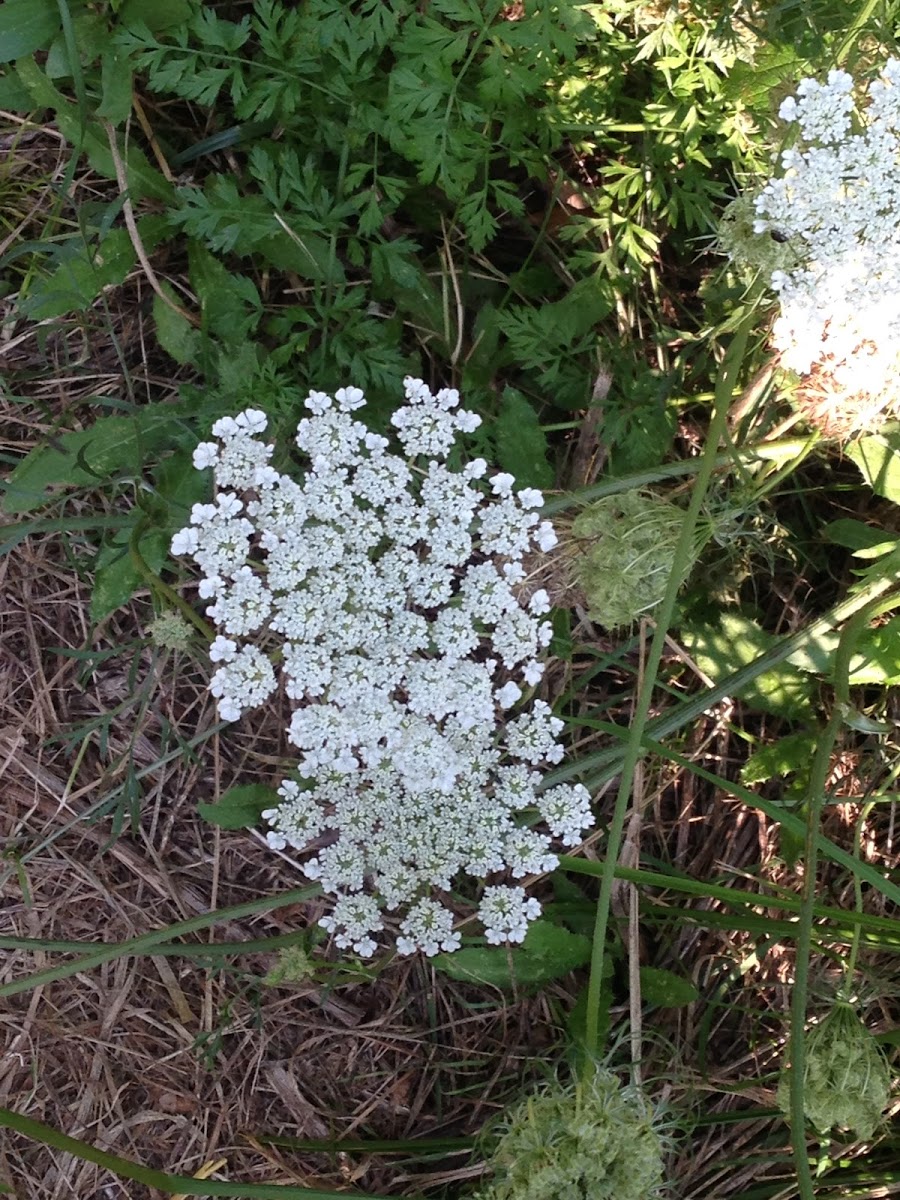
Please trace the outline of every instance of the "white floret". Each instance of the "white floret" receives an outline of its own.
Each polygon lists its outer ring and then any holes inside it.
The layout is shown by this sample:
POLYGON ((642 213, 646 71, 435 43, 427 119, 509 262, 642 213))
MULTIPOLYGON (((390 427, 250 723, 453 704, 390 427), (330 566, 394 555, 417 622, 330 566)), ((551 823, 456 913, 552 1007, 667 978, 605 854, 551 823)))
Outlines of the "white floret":
POLYGON ((243 711, 261 705, 272 693, 277 686, 271 662, 264 653, 254 646, 245 646, 234 654, 226 663, 215 672, 210 683, 210 693, 219 700, 219 714, 223 720, 236 720, 243 711))
POLYGON ((384 926, 379 907, 374 898, 363 893, 340 897, 336 902, 330 914, 320 919, 319 924, 329 932, 334 934, 336 944, 342 948, 352 947, 361 957, 370 957, 377 948, 377 944, 371 936, 372 933, 381 931, 384 926))
POLYGON ((441 951, 451 952, 459 948, 461 935, 452 929, 453 914, 442 906, 428 898, 422 898, 412 907, 401 925, 401 935, 397 940, 397 948, 400 953, 407 955, 421 949, 429 958, 441 951))
POLYGON ((491 886, 486 888, 477 913, 478 918, 485 927, 485 936, 488 943, 494 945, 506 943, 521 943, 526 936, 528 923, 540 915, 541 907, 536 899, 527 897, 523 887, 491 886))

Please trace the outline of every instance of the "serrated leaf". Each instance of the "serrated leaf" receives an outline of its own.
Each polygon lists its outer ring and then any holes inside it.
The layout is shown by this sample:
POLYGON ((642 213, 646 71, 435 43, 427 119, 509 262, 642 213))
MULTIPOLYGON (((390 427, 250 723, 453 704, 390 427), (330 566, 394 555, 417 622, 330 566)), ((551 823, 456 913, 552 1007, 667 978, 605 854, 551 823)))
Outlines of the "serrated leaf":
MULTIPOLYGON (((132 559, 129 546, 131 533, 127 530, 103 548, 98 556, 95 568, 90 610, 91 620, 98 622, 127 603, 139 588, 146 585, 146 580, 132 559)), ((149 530, 139 539, 137 548, 146 565, 158 575, 167 560, 171 534, 168 530, 149 530)))
POLYGON ((517 487, 532 487, 544 490, 552 487, 554 481, 553 472, 547 460, 547 439, 541 428, 534 406, 517 390, 507 387, 503 393, 496 425, 498 462, 504 470, 514 475, 517 487))
POLYGON ((101 56, 101 78, 102 96, 101 103, 97 110, 97 115, 106 119, 116 125, 126 120, 131 113, 132 105, 132 70, 127 58, 111 49, 106 49, 101 56))
POLYGON ((269 808, 277 807, 281 801, 276 790, 261 784, 252 784, 232 788, 227 791, 213 804, 198 802, 198 813, 205 820, 224 829, 233 830, 252 827, 258 824, 262 812, 269 808))
POLYGON ((744 765, 741 772, 742 783, 753 785, 783 777, 794 772, 808 772, 816 745, 816 738, 810 733, 803 732, 785 736, 768 745, 762 747, 753 753, 744 765))
POLYGON ((521 946, 505 947, 478 947, 464 948, 451 954, 439 954, 432 961, 435 967, 456 980, 490 985, 501 988, 513 988, 517 986, 536 986, 560 977, 590 961, 592 944, 588 938, 571 932, 548 921, 538 920, 530 924, 525 940, 521 946))
POLYGON ((760 43, 759 54, 754 54, 752 62, 738 60, 720 83, 723 97, 731 101, 742 100, 750 110, 769 112, 773 91, 786 81, 794 77, 796 69, 802 65, 797 49, 786 41, 775 44, 760 43))
POLYGON ((231 345, 242 343, 257 329, 262 313, 262 306, 257 289, 250 278, 229 273, 218 259, 198 241, 190 241, 188 248, 189 270, 190 281, 200 301, 204 331, 231 345))
MULTIPOLYGON (((153 314, 157 338, 160 345, 176 362, 182 365, 195 362, 201 343, 201 336, 188 319, 161 298, 158 294, 154 293, 153 306, 153 314)), ((174 290, 164 282, 160 285, 174 303, 179 302, 174 290)))
POLYGON ((10 62, 32 53, 47 46, 61 27, 61 15, 57 0, 5 0, 0 7, 0 63, 10 62))
POLYGON ((99 246, 72 245, 71 249, 47 277, 37 279, 20 301, 19 310, 33 320, 44 320, 71 312, 85 312, 107 288, 121 284, 137 260, 129 234, 123 229, 115 229, 106 234, 99 246))
POLYGON ((640 975, 642 999, 647 1003, 663 1007, 681 1007, 694 1002, 699 998, 699 992, 691 981, 671 971, 647 966, 640 966, 640 975))
POLYGON ((873 491, 896 504, 900 504, 900 431, 866 436, 846 447, 845 453, 857 466, 873 491))
POLYGON ((18 464, 7 481, 2 507, 8 513, 30 512, 49 499, 48 489, 57 486, 97 486, 118 475, 137 475, 144 467, 143 457, 166 443, 171 434, 173 415, 168 405, 159 404, 146 407, 131 417, 118 416, 100 417, 89 428, 60 434, 50 443, 37 446, 18 464))
MULTIPOLYGON (((682 629, 682 636, 686 647, 696 659, 701 668, 716 684, 743 667, 755 662, 772 645, 773 637, 741 613, 729 612, 722 615, 717 625, 705 624, 701 627, 682 629)), ((813 694, 813 682, 786 662, 762 673, 740 692, 740 697, 751 707, 791 719, 810 714, 813 694)))

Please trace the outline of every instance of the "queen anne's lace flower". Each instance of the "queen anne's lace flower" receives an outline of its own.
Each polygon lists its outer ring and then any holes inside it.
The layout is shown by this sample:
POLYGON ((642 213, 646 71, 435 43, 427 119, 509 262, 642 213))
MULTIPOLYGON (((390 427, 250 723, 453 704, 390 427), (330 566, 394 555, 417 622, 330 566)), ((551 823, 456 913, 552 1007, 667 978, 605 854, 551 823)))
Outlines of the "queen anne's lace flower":
MULTIPOLYGON (((488 478, 483 459, 452 471, 445 461, 458 433, 476 429, 480 418, 460 408, 456 390, 432 393, 421 380, 405 380, 407 402, 390 420, 409 459, 391 453, 389 440, 371 432, 356 418, 366 401, 358 387, 309 394, 295 440, 311 464, 300 482, 269 467, 273 446, 262 443, 266 416, 254 409, 215 422, 215 442, 201 443, 193 458, 198 469, 214 468, 219 489, 214 503, 194 506, 190 525, 173 538, 172 553, 189 554, 205 573, 199 589, 220 632, 209 649, 217 668, 210 685, 223 719, 234 720, 272 695, 278 680, 294 706, 287 733, 298 755, 297 775, 278 788, 280 804, 263 812, 270 847, 308 853, 304 869, 335 901, 322 923, 339 945, 370 956, 389 912, 400 926, 395 945, 401 953, 452 951, 460 945, 451 910, 429 893, 453 888, 462 874, 480 880, 500 872, 520 878, 554 869, 553 836, 572 846, 593 821, 585 788, 564 784, 541 794, 541 768, 562 758, 561 723, 542 700, 515 716, 506 715, 544 673, 539 657, 551 637, 547 592, 528 590, 523 556, 556 543, 551 523, 538 519, 542 496, 503 472, 488 478), (530 827, 536 815, 551 832, 530 827)), ((541 906, 520 887, 486 886, 478 915, 492 944, 521 942, 541 906)))
POLYGON ((803 375, 822 367, 835 394, 859 398, 856 427, 890 404, 896 409, 896 382, 900 365, 900 86, 900 60, 891 59, 868 89, 868 105, 859 114, 854 132, 854 81, 845 71, 831 70, 824 84, 812 79, 801 80, 795 97, 788 97, 779 108, 782 119, 799 128, 797 141, 780 155, 783 173, 770 181, 756 198, 755 233, 771 232, 784 247, 783 262, 769 274, 772 288, 778 293, 781 311, 773 329, 773 342, 782 352, 784 364, 803 375))

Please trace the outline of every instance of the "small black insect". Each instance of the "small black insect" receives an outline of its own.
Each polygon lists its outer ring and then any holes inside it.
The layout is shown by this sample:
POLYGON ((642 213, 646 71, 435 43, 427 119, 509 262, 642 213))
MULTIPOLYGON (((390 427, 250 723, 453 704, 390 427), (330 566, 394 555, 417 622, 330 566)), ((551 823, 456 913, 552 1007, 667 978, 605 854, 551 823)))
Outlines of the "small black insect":
POLYGON ((789 235, 782 230, 774 228, 769 231, 772 239, 778 243, 783 244, 789 242, 789 235))

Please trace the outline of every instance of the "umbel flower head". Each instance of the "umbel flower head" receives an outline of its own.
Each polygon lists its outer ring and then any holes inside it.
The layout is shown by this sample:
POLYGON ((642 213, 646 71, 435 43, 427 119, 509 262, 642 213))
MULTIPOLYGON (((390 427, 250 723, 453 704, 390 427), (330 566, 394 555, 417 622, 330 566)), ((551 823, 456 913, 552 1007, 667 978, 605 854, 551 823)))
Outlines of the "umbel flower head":
POLYGON ((663 598, 674 561, 676 547, 684 517, 682 510, 672 503, 640 489, 631 489, 594 502, 584 509, 573 522, 568 548, 576 582, 586 598, 589 616, 610 630, 633 625, 643 614, 651 612, 663 598))
POLYGON ((801 80, 796 95, 783 100, 779 114, 791 129, 793 144, 781 154, 782 174, 768 183, 756 198, 756 233, 768 232, 790 251, 786 264, 770 272, 770 282, 781 304, 773 332, 774 345, 781 351, 783 364, 805 377, 800 397, 808 417, 827 433, 848 435, 900 412, 900 79, 900 59, 887 61, 880 79, 870 83, 867 105, 854 114, 854 79, 843 70, 831 70, 824 84, 810 78, 801 80))
POLYGON ((454 389, 433 394, 420 379, 405 379, 406 402, 391 418, 403 455, 357 418, 366 401, 358 388, 310 393, 295 441, 309 465, 295 478, 271 468, 265 414, 251 409, 213 425, 215 441, 198 445, 193 464, 216 472, 216 502, 193 507, 190 525, 174 536, 172 553, 190 555, 204 573, 199 594, 211 602, 206 610, 220 630, 209 651, 217 668, 210 685, 223 720, 234 720, 272 695, 280 680, 293 708, 287 734, 297 753, 296 771, 278 787, 279 805, 264 812, 270 847, 309 853, 303 868, 335 901, 321 923, 340 946, 370 956, 387 921, 400 929, 394 942, 401 953, 453 951, 461 944, 452 912, 433 892, 446 893, 462 876, 488 881, 477 913, 490 943, 520 942, 541 907, 513 880, 554 869, 553 838, 573 846, 592 822, 588 792, 578 784, 541 788, 543 766, 561 761, 560 722, 542 700, 524 705, 525 690, 539 683, 550 634, 548 594, 528 587, 523 557, 556 544, 553 527, 539 516, 543 496, 501 472, 487 479, 487 463, 477 458, 456 472, 445 461, 459 433, 473 430, 481 419, 462 409, 454 389))
POLYGON ((154 645, 164 649, 184 650, 188 647, 195 632, 186 619, 179 613, 173 610, 169 610, 162 613, 151 622, 148 628, 148 632, 154 645))
MULTIPOLYGON (((807 1034, 804 1082, 804 1108, 806 1116, 816 1130, 825 1133, 835 1127, 851 1131, 860 1141, 871 1138, 882 1118, 890 1097, 891 1072, 885 1055, 852 1006, 844 1001, 837 1001, 827 1016, 807 1034)), ((790 1068, 782 1072, 778 1090, 778 1103, 784 1112, 790 1111, 790 1068)))
POLYGON ((729 203, 721 214, 714 243, 716 251, 726 256, 739 266, 770 280, 773 273, 784 269, 795 261, 796 255, 780 230, 764 230, 757 232, 759 225, 757 208, 753 197, 747 194, 738 196, 729 203))
POLYGON ((658 1194, 663 1180, 663 1142, 646 1102, 636 1089, 624 1087, 613 1072, 598 1067, 588 1080, 565 1087, 555 1084, 528 1098, 506 1118, 505 1129, 488 1164, 494 1173, 494 1180, 476 1196, 476 1200, 649 1200, 658 1194))

